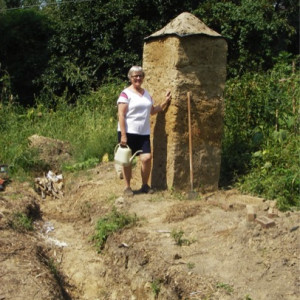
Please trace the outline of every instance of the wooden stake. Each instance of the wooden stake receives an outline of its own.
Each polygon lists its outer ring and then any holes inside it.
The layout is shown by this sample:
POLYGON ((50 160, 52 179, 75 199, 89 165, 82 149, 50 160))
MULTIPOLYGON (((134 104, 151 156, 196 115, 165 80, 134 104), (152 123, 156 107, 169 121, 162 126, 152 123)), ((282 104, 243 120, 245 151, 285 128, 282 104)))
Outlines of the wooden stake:
POLYGON ((191 115, 190 98, 190 92, 187 92, 188 110, 188 120, 189 138, 189 153, 190 171, 190 175, 191 191, 193 191, 193 169, 192 152, 192 139, 191 122, 191 115))

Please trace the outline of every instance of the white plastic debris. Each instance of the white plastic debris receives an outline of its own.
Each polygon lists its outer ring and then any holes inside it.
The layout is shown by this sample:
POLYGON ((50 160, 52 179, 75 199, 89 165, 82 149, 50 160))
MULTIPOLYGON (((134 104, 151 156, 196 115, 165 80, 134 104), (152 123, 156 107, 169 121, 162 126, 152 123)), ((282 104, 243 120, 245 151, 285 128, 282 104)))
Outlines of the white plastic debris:
POLYGON ((47 177, 46 175, 47 179, 48 179, 53 182, 55 183, 61 181, 63 178, 62 174, 57 175, 53 172, 51 170, 47 173, 47 177))
POLYGON ((56 239, 49 237, 47 237, 46 240, 48 242, 55 245, 56 246, 60 247, 64 247, 68 246, 66 242, 62 242, 56 239))
POLYGON ((69 245, 66 242, 60 241, 54 238, 50 237, 49 236, 44 234, 45 233, 38 233, 38 235, 41 239, 46 240, 44 241, 52 246, 54 245, 58 247, 66 247, 69 245))
POLYGON ((46 234, 47 234, 55 229, 54 228, 54 227, 52 223, 47 221, 47 222, 44 223, 43 229, 45 233, 46 234))

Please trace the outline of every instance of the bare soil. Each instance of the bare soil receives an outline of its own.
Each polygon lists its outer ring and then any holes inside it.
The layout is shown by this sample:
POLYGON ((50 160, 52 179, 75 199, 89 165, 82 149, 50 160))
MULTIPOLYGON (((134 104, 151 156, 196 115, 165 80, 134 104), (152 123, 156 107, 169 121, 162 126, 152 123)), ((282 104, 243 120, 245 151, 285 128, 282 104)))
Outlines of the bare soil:
MULTIPOLYGON (((117 177, 112 163, 102 163, 94 169, 65 175, 64 197, 57 199, 49 197, 42 199, 28 183, 11 182, 0 195, 0 299, 77 299, 88 300, 105 299, 109 300, 180 299, 253 299, 291 300, 300 298, 299 281, 299 212, 278 212, 274 219, 275 225, 266 229, 255 221, 248 221, 246 205, 252 205, 256 210, 257 216, 267 216, 269 206, 274 208, 274 203, 264 199, 241 194, 235 190, 220 190, 214 193, 198 195, 194 200, 187 199, 189 192, 159 191, 152 195, 135 194, 133 198, 123 198, 122 194, 124 182, 117 177), (112 235, 107 239, 104 249, 100 253, 91 240, 98 219, 111 211, 113 207, 130 214, 136 214, 138 221, 136 225, 122 230, 112 235), (20 227, 16 227, 16 212, 22 212, 35 220, 33 231, 25 231, 20 227), (174 233, 181 233, 182 246, 175 242, 174 233)), ((140 186, 140 175, 137 166, 134 170, 133 187, 136 191, 140 186)))

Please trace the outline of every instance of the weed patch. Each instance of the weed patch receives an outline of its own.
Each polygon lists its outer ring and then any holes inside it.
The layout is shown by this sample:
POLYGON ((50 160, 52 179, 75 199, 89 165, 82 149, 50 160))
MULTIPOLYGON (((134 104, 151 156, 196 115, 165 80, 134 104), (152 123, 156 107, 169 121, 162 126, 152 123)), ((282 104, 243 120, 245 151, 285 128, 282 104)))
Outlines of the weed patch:
POLYGON ((28 217, 26 214, 19 212, 15 212, 17 213, 14 213, 10 221, 9 222, 9 226, 13 229, 20 232, 31 231, 34 229, 33 224, 32 218, 28 217))
POLYGON ((174 240, 176 244, 177 245, 181 246, 186 245, 190 245, 192 242, 187 239, 185 239, 183 238, 184 232, 182 230, 176 231, 178 230, 172 230, 171 235, 171 236, 174 240))
POLYGON ((226 291, 226 293, 231 294, 233 291, 233 287, 231 285, 224 283, 218 282, 216 285, 216 287, 222 289, 226 291))
POLYGON ((73 165, 65 165, 63 166, 63 170, 71 172, 75 172, 81 170, 88 169, 94 167, 99 163, 99 159, 95 158, 90 158, 85 161, 72 164, 73 165))
POLYGON ((134 225, 137 221, 137 217, 135 215, 131 215, 119 212, 114 208, 111 213, 102 218, 99 219, 96 226, 96 232, 93 236, 92 239, 95 243, 96 246, 99 250, 99 252, 103 249, 106 241, 109 236, 115 232, 116 232, 122 229, 122 228, 134 225))
POLYGON ((195 263, 189 262, 187 264, 187 268, 190 270, 194 268, 195 268, 195 263))
POLYGON ((161 288, 161 281, 158 279, 156 279, 152 281, 151 284, 151 289, 153 294, 155 298, 157 298, 160 292, 161 288))

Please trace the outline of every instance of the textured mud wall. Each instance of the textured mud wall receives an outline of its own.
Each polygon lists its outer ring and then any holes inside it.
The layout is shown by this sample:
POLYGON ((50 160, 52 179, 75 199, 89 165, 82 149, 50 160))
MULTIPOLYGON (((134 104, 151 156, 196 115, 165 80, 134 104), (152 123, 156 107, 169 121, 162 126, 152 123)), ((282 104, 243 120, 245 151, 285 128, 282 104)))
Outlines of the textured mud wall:
POLYGON ((189 164, 187 98, 187 92, 190 91, 192 95, 191 102, 191 108, 193 151, 194 186, 206 191, 217 190, 220 170, 221 154, 221 139, 223 128, 224 103, 222 98, 226 76, 226 66, 227 44, 223 38, 203 35, 184 36, 167 36, 150 40, 144 44, 143 66, 146 73, 145 86, 152 95, 156 104, 161 103, 164 99, 165 90, 171 87, 173 100, 167 111, 154 116, 151 122, 153 155, 152 186, 160 188, 172 187, 180 189, 188 189, 190 185, 189 164))

